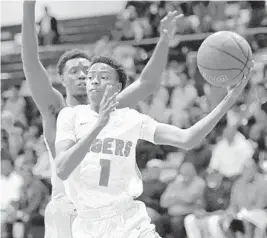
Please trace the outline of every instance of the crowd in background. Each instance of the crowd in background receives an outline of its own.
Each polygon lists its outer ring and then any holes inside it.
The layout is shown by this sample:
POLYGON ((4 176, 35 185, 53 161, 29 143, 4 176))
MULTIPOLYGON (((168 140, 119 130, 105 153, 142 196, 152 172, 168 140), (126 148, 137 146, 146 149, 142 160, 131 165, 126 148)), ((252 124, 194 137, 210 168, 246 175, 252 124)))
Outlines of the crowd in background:
POLYGON ((266 16, 265 1, 246 1, 240 2, 210 1, 159 1, 155 2, 139 1, 129 1, 125 9, 118 17, 116 28, 113 32, 113 39, 118 40, 134 40, 139 41, 145 38, 155 37, 159 36, 159 22, 164 17, 167 12, 175 10, 179 13, 183 13, 185 17, 180 23, 176 33, 188 34, 197 33, 214 32, 222 30, 228 30, 241 31, 247 27, 249 28, 262 27, 267 25, 266 16))
MULTIPOLYGON (((167 146, 156 146, 140 140, 137 150, 137 163, 143 176, 144 192, 139 199, 146 203, 148 212, 161 237, 229 237, 234 234, 246 233, 247 237, 264 238, 267 221, 261 224, 260 220, 267 219, 264 210, 267 206, 267 65, 263 67, 255 67, 251 79, 242 96, 206 139, 196 149, 185 151, 167 146), (261 219, 250 218, 247 214, 251 211, 258 212, 261 219)), ((22 97, 20 86, 15 86, 1 94, 1 110, 2 114, 1 137, 1 194, 5 194, 1 199, 2 237, 11 237, 12 230, 18 233, 16 237, 20 237, 20 233, 26 237, 32 230, 34 226, 43 225, 44 209, 50 198, 51 186, 49 179, 51 174, 48 156, 42 132, 42 120, 39 112, 31 97, 22 97)), ((226 29, 236 29, 263 26, 266 22, 266 11, 262 4, 266 2, 238 2, 238 17, 231 18, 226 14, 227 2, 203 2, 138 2, 128 2, 125 9, 118 17, 116 28, 112 32, 112 40, 139 40, 158 36, 159 21, 169 11, 175 9, 185 14, 184 22, 178 27, 178 33, 186 34, 216 31, 226 29)), ((226 94, 226 90, 222 88, 213 88, 203 80, 198 70, 196 60, 196 52, 184 49, 182 62, 171 57, 162 76, 162 84, 159 90, 136 106, 137 110, 150 116, 158 121, 184 128, 188 128, 202 118, 214 108, 226 94)), ((129 84, 137 78, 145 64, 136 59, 147 58, 149 53, 131 46, 119 46, 112 50, 112 55, 123 62, 129 76, 129 84)), ((254 51, 265 46, 260 40, 248 38, 254 51)), ((98 48, 106 43, 105 39, 97 43, 98 48)), ((52 24, 53 18, 49 16, 45 21, 52 24)), ((49 43, 53 42, 48 34, 49 43)), ((53 38, 59 33, 52 33, 53 38)))

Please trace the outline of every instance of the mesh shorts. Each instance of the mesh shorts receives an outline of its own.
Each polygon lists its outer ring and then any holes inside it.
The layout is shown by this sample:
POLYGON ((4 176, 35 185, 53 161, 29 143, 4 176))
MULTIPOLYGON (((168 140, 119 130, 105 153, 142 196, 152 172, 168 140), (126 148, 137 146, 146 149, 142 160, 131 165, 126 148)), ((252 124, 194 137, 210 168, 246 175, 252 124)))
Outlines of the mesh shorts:
POLYGON ((78 215, 74 220, 72 229, 73 231, 73 238, 160 238, 158 234, 156 233, 154 224, 150 224, 151 220, 146 211, 144 203, 137 201, 132 200, 123 201, 115 205, 108 207, 98 209, 84 210, 78 210, 78 215))
POLYGON ((72 229, 71 229, 74 218, 76 217, 74 208, 66 198, 60 198, 62 199, 52 200, 47 204, 45 211, 45 219, 44 217, 45 223, 45 238, 72 238, 72 229))

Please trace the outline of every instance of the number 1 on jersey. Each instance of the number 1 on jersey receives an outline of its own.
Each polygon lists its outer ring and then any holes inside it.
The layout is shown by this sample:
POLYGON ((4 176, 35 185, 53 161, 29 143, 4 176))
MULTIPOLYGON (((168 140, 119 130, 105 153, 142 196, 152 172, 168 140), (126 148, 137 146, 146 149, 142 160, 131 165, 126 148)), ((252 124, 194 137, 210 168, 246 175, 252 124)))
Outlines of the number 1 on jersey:
POLYGON ((99 186, 103 186, 107 187, 109 182, 110 170, 110 160, 102 159, 100 159, 100 164, 101 168, 100 175, 99 186))

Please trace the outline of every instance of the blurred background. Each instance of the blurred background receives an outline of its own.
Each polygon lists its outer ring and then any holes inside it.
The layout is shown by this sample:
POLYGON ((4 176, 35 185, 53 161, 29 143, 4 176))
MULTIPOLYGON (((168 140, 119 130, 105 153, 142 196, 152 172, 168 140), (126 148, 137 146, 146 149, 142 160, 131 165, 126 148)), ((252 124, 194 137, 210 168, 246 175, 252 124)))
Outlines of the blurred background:
MULTIPOLYGON (((162 74, 162 84, 159 90, 136 106, 137 110, 148 115, 161 122, 167 123, 183 128, 188 128, 209 113, 222 99, 226 94, 226 89, 212 87, 204 81, 198 70, 196 60, 197 50, 204 39, 213 32, 224 30, 234 31, 246 38, 252 48, 255 62, 252 78, 243 95, 205 140, 196 148, 190 151, 185 151, 167 146, 156 146, 140 140, 137 150, 137 162, 143 176, 144 192, 139 199, 146 203, 148 212, 159 233, 163 238, 190 237, 266 237, 266 225, 259 222, 267 218, 265 211, 267 207, 267 26, 266 1, 115 1, 92 1, 37 2, 36 11, 36 30, 38 35, 40 59, 47 70, 53 85, 64 95, 64 89, 56 72, 56 64, 61 54, 66 50, 74 48, 83 49, 91 55, 110 55, 122 62, 128 74, 128 85, 136 80, 151 56, 159 36, 159 23, 168 11, 176 10, 185 16, 178 28, 175 38, 171 43, 168 62, 165 70, 162 74), (253 211, 256 209, 264 215, 245 216, 243 211, 253 211), (215 231, 211 231, 215 221, 218 226, 215 231)), ((42 135, 42 121, 38 110, 30 95, 22 68, 21 55, 21 36, 22 2, 1 1, 1 167, 1 238, 20 237, 43 237, 44 232, 43 215, 51 193, 49 158, 42 135), (28 222, 16 216, 16 211, 23 211, 29 215, 28 222)))

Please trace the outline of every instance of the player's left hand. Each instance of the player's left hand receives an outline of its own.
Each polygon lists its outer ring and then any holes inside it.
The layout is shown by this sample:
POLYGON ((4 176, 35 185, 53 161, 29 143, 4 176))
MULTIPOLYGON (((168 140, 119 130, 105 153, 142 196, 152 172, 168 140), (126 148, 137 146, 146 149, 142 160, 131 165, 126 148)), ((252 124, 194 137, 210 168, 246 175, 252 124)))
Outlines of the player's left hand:
POLYGON ((102 127, 103 127, 107 124, 110 117, 110 113, 117 107, 118 103, 116 100, 118 93, 112 85, 108 85, 105 90, 105 92, 101 101, 99 111, 99 116, 97 124, 102 127))
POLYGON ((176 32, 176 28, 179 20, 182 18, 183 18, 183 14, 180 14, 178 15, 177 11, 173 11, 171 12, 170 12, 161 20, 160 25, 160 35, 168 39, 166 40, 171 40, 176 32))

